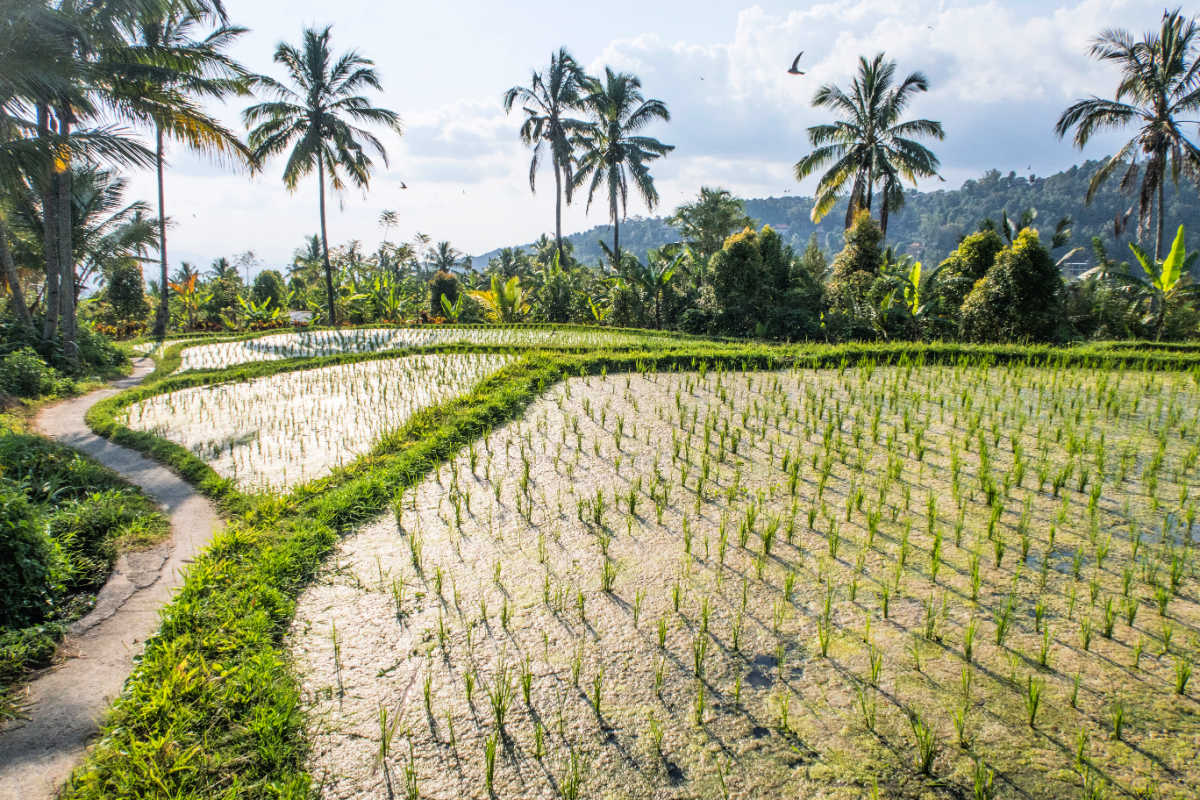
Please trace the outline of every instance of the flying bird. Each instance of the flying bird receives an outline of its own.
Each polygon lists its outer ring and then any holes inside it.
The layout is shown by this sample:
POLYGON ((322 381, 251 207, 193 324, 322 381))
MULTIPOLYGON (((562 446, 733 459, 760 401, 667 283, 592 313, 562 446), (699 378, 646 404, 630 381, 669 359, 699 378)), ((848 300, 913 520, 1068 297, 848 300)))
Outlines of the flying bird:
POLYGON ((799 62, 805 51, 801 51, 795 58, 787 74, 798 75, 803 75, 806 73, 798 69, 799 62))

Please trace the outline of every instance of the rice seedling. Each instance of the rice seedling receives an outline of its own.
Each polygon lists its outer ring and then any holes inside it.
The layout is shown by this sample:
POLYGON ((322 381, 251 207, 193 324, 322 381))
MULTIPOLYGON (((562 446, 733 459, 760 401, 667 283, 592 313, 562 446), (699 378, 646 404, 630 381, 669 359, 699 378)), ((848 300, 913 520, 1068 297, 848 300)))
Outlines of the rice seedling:
MULTIPOLYGON (((910 759, 960 796, 994 796, 992 775, 1034 797, 1048 786, 1006 743, 1019 740, 1030 759, 1061 774, 1073 757, 1025 727, 1093 726, 1102 686, 1123 685, 1127 709, 1168 708, 1173 662, 1195 663, 1188 632, 1197 622, 1192 561, 1181 531, 1161 525, 1181 485, 1197 476, 1177 471, 1188 445, 1178 430, 1200 425, 1195 406, 1172 429, 1158 478, 1159 508, 1156 513, 1140 473, 1158 447, 1153 398, 1137 372, 967 362, 960 365, 875 367, 868 383, 866 366, 751 374, 715 367, 572 377, 551 389, 518 420, 494 429, 399 501, 385 533, 417 540, 428 575, 403 589, 404 628, 393 623, 380 640, 422 630, 437 634, 439 603, 446 610, 445 664, 465 677, 469 664, 497 665, 503 648, 519 648, 510 683, 529 711, 507 716, 503 733, 489 710, 480 721, 437 696, 438 721, 448 710, 463 741, 509 740, 535 754, 559 750, 558 767, 526 772, 529 794, 545 794, 560 781, 568 753, 599 756, 617 781, 637 780, 617 748, 639 737, 654 752, 670 741, 744 736, 747 715, 783 732, 754 743, 765 759, 811 742, 817 759, 836 751, 885 776, 910 759), (1164 632, 1134 626, 1137 604, 1156 604, 1159 585, 1169 594, 1164 632), (1168 653, 1130 682, 1122 650, 1140 660, 1139 637, 1168 653), (945 710, 959 746, 940 751, 934 710, 945 710), (1053 682, 1027 665, 1064 670, 1064 705, 1052 708, 1053 682), (1087 393, 1106 375, 1121 402, 1095 405, 1087 393), (1090 657, 1078 643, 1093 626, 1099 642, 1090 657), (979 644, 980 629, 995 623, 995 648, 979 644), (1115 483, 1123 452, 1131 452, 1125 486, 1115 483), (920 710, 904 732, 895 707, 920 710), (935 644, 962 639, 959 660, 935 644), (1044 461, 1046 491, 1039 493, 1034 476, 1044 461), (618 582, 605 580, 605 564, 619 565, 618 582), (875 592, 874 602, 856 600, 859 587, 875 592), (1049 489, 1070 463, 1056 499, 1049 489)), ((670 754, 646 791, 722 794, 707 754, 690 745, 670 754)), ((730 794, 789 796, 797 788, 765 768, 729 781, 730 794)), ((398 579, 409 570, 377 545, 354 565, 360 574, 398 579)), ((453 762, 424 731, 414 744, 423 759, 452 772, 453 762)), ((1195 790, 1181 767, 1154 776, 1182 797, 1195 790)), ((1125 724, 1122 737, 1146 746, 1141 726, 1125 724)), ((1168 710, 1157 725, 1177 735, 1181 720, 1168 710)), ((1170 374, 1155 374, 1153 387, 1184 385, 1170 374)), ((1128 785, 1131 768, 1107 765, 1128 785)), ((350 617, 337 606, 339 635, 350 617)))
POLYGON ((909 716, 909 722, 914 738, 916 749, 916 757, 915 761, 917 769, 920 774, 927 775, 931 774, 934 760, 937 754, 937 744, 935 734, 919 712, 914 711, 909 716))
POLYGON ((1182 656, 1178 656, 1174 662, 1174 682, 1175 694, 1183 696, 1186 692, 1188 683, 1192 674, 1192 666, 1190 662, 1182 656))
POLYGON ((1044 681, 1031 675, 1027 679, 1026 685, 1025 702, 1029 725, 1031 728, 1036 727, 1036 717, 1041 705, 1041 701, 1045 686, 1044 681))

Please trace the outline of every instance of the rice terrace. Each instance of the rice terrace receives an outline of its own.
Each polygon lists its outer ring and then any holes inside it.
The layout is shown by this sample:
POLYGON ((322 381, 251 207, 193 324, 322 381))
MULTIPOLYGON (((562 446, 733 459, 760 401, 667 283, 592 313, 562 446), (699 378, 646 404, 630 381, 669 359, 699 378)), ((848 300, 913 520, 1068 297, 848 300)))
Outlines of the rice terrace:
POLYGON ((1200 64, 1200 18, 1141 0, 880 3, 561 5, 459 1, 400 8, 347 0, 317 26, 278 0, 6 0, 0 19, 0 800, 1197 800, 1200 796, 1200 64))

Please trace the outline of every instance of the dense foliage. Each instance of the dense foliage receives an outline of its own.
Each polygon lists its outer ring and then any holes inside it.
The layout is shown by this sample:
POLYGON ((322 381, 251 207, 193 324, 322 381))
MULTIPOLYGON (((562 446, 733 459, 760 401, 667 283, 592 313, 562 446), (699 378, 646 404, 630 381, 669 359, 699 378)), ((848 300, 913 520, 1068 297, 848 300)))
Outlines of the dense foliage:
POLYGON ((8 712, 6 696, 11 686, 31 669, 47 664, 67 623, 87 613, 95 593, 107 578, 120 546, 143 544, 163 535, 167 522, 152 502, 107 470, 66 447, 27 433, 10 419, 0 419, 0 658, 0 718, 8 712))

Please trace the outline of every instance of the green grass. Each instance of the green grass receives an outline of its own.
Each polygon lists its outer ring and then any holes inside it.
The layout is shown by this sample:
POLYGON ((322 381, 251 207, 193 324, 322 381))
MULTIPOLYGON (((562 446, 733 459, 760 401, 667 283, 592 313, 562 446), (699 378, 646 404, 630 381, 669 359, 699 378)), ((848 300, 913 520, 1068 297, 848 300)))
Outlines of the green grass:
POLYGON ((485 381, 472 394, 421 413, 354 465, 300 488, 284 498, 246 496, 181 447, 119 425, 115 416, 124 406, 150 395, 225 380, 244 380, 281 371, 389 356, 377 353, 247 365, 226 370, 165 378, 183 345, 170 348, 147 384, 95 406, 87 419, 97 432, 167 463, 236 516, 231 525, 193 565, 177 598, 164 611, 162 629, 147 643, 146 652, 103 728, 103 736, 72 780, 66 798, 147 797, 307 797, 312 787, 303 767, 305 747, 296 681, 282 642, 298 597, 340 536, 389 509, 394 499, 463 447, 518 415, 563 376, 625 371, 774 369, 805 366, 838 369, 860 364, 893 364, 915 370, 926 364, 997 363, 1186 371, 1200 383, 1200 354, 1070 350, 1036 347, 981 347, 907 344, 772 347, 750 346, 686 346, 667 352, 532 353, 485 381))
POLYGON ((120 551, 158 541, 170 526, 155 504, 115 473, 69 448, 28 432, 19 418, 0 416, 0 492, 6 496, 24 498, 34 526, 46 536, 49 574, 29 584, 3 587, 7 597, 28 599, 12 603, 32 609, 21 614, 5 613, 0 624, 0 717, 13 714, 12 692, 32 670, 48 665, 68 624, 89 612, 97 591, 103 586, 120 551))

